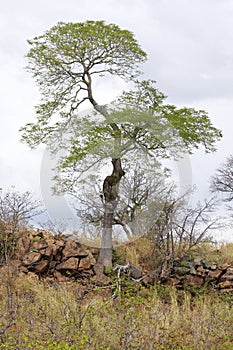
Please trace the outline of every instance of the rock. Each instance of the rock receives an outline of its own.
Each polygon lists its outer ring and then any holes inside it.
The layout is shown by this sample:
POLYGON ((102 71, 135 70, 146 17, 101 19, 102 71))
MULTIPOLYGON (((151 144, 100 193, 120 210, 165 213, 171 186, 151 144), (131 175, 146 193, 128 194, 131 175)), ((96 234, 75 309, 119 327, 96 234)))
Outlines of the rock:
POLYGON ((38 241, 34 241, 32 245, 32 246, 35 250, 39 250, 44 249, 48 247, 48 243, 43 239, 42 239, 38 241))
POLYGON ((228 267, 227 270, 227 274, 229 275, 233 275, 233 267, 228 267))
POLYGON ((48 246, 46 249, 44 249, 40 250, 40 252, 43 256, 48 257, 52 257, 53 253, 53 252, 52 248, 48 246))
POLYGON ((226 270, 230 267, 232 266, 227 263, 223 263, 225 264, 221 264, 217 267, 221 270, 226 270))
POLYGON ((227 273, 225 273, 221 276, 220 281, 224 281, 228 280, 229 281, 233 281, 233 273, 231 273, 231 272, 228 268, 226 272, 227 273))
POLYGON ((94 266, 95 277, 94 275, 91 280, 99 286, 103 286, 108 285, 111 281, 111 279, 104 274, 104 266, 102 264, 98 263, 94 266))
POLYGON ((159 278, 160 272, 161 269, 159 268, 147 273, 147 274, 143 279, 142 281, 144 285, 148 284, 153 285, 158 282, 159 278))
POLYGON ((56 270, 60 271, 61 270, 77 270, 78 268, 79 263, 79 259, 74 257, 72 257, 67 260, 61 263, 56 266, 56 270))
POLYGON ((57 250, 59 247, 59 245, 54 242, 56 241, 52 238, 49 238, 47 241, 48 247, 52 250, 53 254, 56 254, 57 250))
POLYGON ((195 264, 190 263, 190 274, 192 275, 196 275, 196 271, 194 265, 195 264))
POLYGON ((28 266, 33 264, 39 261, 41 257, 41 254, 38 252, 32 252, 30 253, 29 253, 24 256, 22 261, 24 265, 28 266))
POLYGON ((174 270, 174 274, 180 276, 182 276, 190 273, 190 268, 186 267, 175 267, 174 270))
POLYGON ((180 284, 180 279, 176 277, 168 277, 164 283, 165 285, 172 286, 176 286, 180 284))
POLYGON ((142 271, 137 268, 134 266, 130 265, 128 272, 129 270, 129 276, 134 279, 139 279, 143 276, 142 271))
POLYGON ((87 270, 92 269, 90 268, 96 264, 96 260, 90 252, 89 252, 88 256, 84 258, 81 258, 79 262, 79 267, 78 265, 79 270, 83 270, 83 269, 87 270))
POLYGON ((47 260, 42 260, 35 264, 35 266, 33 266, 33 271, 36 273, 40 274, 44 272, 45 272, 49 265, 49 261, 47 260))
POLYGON ((28 270, 26 266, 21 265, 19 268, 19 272, 22 273, 27 274, 28 272, 28 270))
POLYGON ((196 274, 199 276, 205 277, 208 273, 208 269, 207 271, 203 266, 198 266, 196 270, 196 274))
POLYGON ((210 270, 207 276, 206 277, 206 281, 218 280, 222 273, 222 271, 218 269, 214 270, 210 270))
POLYGON ((84 258, 88 256, 88 252, 84 250, 80 244, 70 239, 67 239, 65 246, 62 252, 63 260, 65 260, 70 257, 73 257, 84 258))
POLYGON ((63 275, 58 271, 55 270, 53 275, 57 280, 59 282, 66 282, 70 279, 69 278, 63 275))
POLYGON ((203 285, 204 281, 202 277, 201 276, 187 275, 185 279, 185 284, 191 286, 197 286, 199 287, 203 285))
POLYGON ((218 267, 216 263, 212 263, 209 268, 211 270, 217 270, 218 267))
POLYGON ((205 260, 202 258, 195 258, 193 262, 194 262, 195 267, 201 266, 205 266, 205 260))
POLYGON ((30 242, 31 242, 29 237, 27 236, 23 236, 21 237, 20 237, 17 243, 17 249, 18 255, 19 257, 23 257, 27 252, 28 254, 28 252, 30 248, 30 242))
POLYGON ((229 281, 222 281, 224 282, 220 282, 218 285, 219 288, 224 289, 232 289, 233 287, 233 282, 229 281))

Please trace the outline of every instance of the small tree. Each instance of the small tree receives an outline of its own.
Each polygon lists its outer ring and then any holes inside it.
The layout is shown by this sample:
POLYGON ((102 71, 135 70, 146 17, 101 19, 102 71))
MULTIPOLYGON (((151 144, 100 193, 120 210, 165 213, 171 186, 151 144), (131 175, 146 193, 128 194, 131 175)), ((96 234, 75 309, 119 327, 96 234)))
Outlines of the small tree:
POLYGON ((212 177, 211 182, 211 188, 212 192, 217 192, 223 194, 224 198, 225 201, 230 202, 233 200, 233 157, 231 154, 222 165, 217 169, 216 173, 217 174, 212 177))
POLYGON ((23 139, 29 146, 34 147, 42 143, 46 144, 55 152, 62 148, 67 151, 58 166, 61 172, 57 179, 60 191, 73 192, 75 187, 86 171, 98 165, 98 171, 107 163, 112 165, 112 173, 104 178, 102 189, 104 214, 103 223, 102 244, 99 258, 99 262, 109 267, 112 263, 112 232, 113 218, 118 202, 118 192, 119 184, 126 172, 128 163, 134 163, 139 153, 145 158, 152 157, 156 159, 178 155, 185 151, 191 152, 193 148, 204 146, 206 151, 213 151, 215 143, 221 136, 221 132, 212 125, 205 111, 197 111, 192 108, 183 108, 179 109, 172 105, 164 104, 165 96, 156 89, 153 81, 136 81, 140 74, 138 66, 146 60, 146 53, 142 50, 131 32, 112 24, 106 24, 102 21, 87 21, 83 23, 59 23, 43 34, 29 41, 31 48, 27 56, 29 61, 28 69, 33 75, 41 91, 42 101, 36 108, 37 122, 28 124, 23 129, 23 139), (135 84, 135 89, 123 94, 112 109, 100 105, 95 99, 93 89, 97 86, 94 79, 109 74, 135 84), (98 114, 85 117, 81 117, 77 114, 79 106, 87 100, 98 114))
POLYGON ((21 193, 13 189, 5 192, 1 190, 0 193, 0 219, 2 220, 11 227, 11 232, 14 233, 20 226, 27 225, 30 220, 35 216, 40 215, 43 211, 39 202, 33 198, 33 195, 28 191, 21 193))
POLYGON ((28 191, 21 194, 12 187, 12 189, 5 192, 0 190, 0 249, 0 260, 7 261, 10 257, 15 247, 15 243, 17 239, 17 235, 16 233, 20 226, 24 226, 28 224, 30 220, 35 216, 40 214, 44 211, 39 208, 41 207, 39 202, 33 198, 32 194, 28 191))
POLYGON ((180 196, 174 195, 175 190, 173 186, 172 191, 167 191, 167 197, 165 201, 159 217, 155 221, 149 233, 149 237, 153 239, 158 248, 163 255, 165 261, 173 260, 176 257, 181 257, 188 253, 194 248, 203 243, 211 241, 213 232, 223 226, 222 218, 216 217, 216 213, 218 202, 215 197, 204 201, 203 203, 199 202, 193 206, 189 204, 187 198, 190 194, 190 190, 180 196))

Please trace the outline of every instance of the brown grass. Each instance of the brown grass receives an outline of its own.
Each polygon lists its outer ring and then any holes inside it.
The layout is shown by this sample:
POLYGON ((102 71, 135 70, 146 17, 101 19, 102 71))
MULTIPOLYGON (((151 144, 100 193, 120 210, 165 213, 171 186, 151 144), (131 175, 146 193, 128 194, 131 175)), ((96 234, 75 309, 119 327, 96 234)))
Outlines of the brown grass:
POLYGON ((122 285, 122 295, 115 299, 111 299, 111 289, 92 288, 86 295, 84 291, 87 287, 77 284, 59 285, 13 276, 9 273, 1 276, 0 295, 0 328, 1 336, 0 349, 112 349, 155 349, 198 350, 202 349, 223 350, 233 350, 233 334, 232 330, 233 314, 232 308, 233 302, 233 296, 229 295, 206 294, 203 290, 194 298, 188 293, 159 285, 150 289, 124 281, 122 285))

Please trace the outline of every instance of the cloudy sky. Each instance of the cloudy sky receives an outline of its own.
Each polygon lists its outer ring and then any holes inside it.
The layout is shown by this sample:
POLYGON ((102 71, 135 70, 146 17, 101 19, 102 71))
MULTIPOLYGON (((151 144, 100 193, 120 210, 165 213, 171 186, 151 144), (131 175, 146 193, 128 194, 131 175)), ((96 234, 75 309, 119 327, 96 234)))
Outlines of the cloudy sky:
MULTIPOLYGON (((34 106, 39 100, 39 94, 33 80, 24 68, 27 64, 25 57, 28 50, 27 40, 41 34, 59 21, 81 22, 88 19, 99 20, 117 24, 121 27, 133 31, 142 48, 148 53, 148 61, 143 67, 146 78, 156 79, 160 90, 168 96, 168 102, 182 106, 190 106, 207 110, 214 124, 222 130, 224 137, 218 145, 218 150, 215 154, 205 155, 201 150, 183 162, 178 170, 190 181, 190 168, 192 172, 192 183, 196 184, 200 198, 208 196, 209 179, 216 169, 232 151, 231 146, 233 122, 233 0, 88 0, 42 0, 38 1, 18 0, 0 1, 0 74, 1 78, 0 93, 1 112, 0 127, 0 158, 1 174, 0 187, 6 189, 13 185, 21 191, 30 190, 38 196, 46 196, 46 177, 50 174, 44 170, 51 166, 45 158, 43 146, 33 152, 19 142, 20 136, 18 131, 21 126, 34 120, 34 106)), ((116 87, 110 84, 107 90, 102 86, 98 96, 100 103, 110 102, 120 91, 120 86, 116 87)))

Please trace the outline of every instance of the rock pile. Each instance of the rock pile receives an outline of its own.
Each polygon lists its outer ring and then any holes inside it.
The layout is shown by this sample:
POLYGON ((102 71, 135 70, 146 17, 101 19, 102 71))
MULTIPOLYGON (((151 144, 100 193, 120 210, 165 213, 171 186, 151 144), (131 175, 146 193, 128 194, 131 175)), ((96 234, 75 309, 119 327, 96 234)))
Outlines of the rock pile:
MULTIPOLYGON (((82 245, 76 239, 63 235, 54 235, 40 230, 24 232, 18 237, 14 254, 8 265, 19 274, 31 275, 37 278, 41 277, 62 282, 90 277, 95 284, 100 285, 106 285, 111 283, 111 279, 104 274, 104 266, 96 262, 99 251, 97 248, 92 248, 82 245)), ((179 289, 183 289, 189 286, 206 287, 213 287, 223 292, 233 291, 233 266, 228 264, 217 265, 216 263, 207 264, 204 259, 200 258, 192 259, 185 257, 181 259, 174 261, 170 267, 168 266, 166 273, 161 272, 161 268, 145 273, 129 264, 125 266, 118 265, 119 268, 127 267, 127 273, 130 279, 148 285, 154 284, 158 282, 168 285, 172 285, 179 289)), ((4 273, 4 263, 0 268, 0 272, 4 273)))
POLYGON ((68 280, 72 277, 75 279, 81 277, 93 275, 93 267, 96 262, 96 257, 98 253, 97 249, 88 248, 80 244, 79 242, 64 235, 52 236, 54 235, 41 231, 31 231, 26 233, 25 233, 18 239, 16 248, 12 263, 19 273, 25 273, 23 274, 33 273, 41 277, 51 277, 61 282, 68 280))
POLYGON ((200 287, 204 286, 209 287, 213 287, 223 292, 229 291, 233 291, 233 266, 226 264, 216 265, 218 264, 214 263, 207 264, 203 258, 197 258, 192 260, 187 257, 175 262, 174 262, 168 277, 164 279, 163 283, 176 286, 177 289, 182 289, 188 286, 196 286, 200 287))

